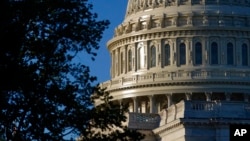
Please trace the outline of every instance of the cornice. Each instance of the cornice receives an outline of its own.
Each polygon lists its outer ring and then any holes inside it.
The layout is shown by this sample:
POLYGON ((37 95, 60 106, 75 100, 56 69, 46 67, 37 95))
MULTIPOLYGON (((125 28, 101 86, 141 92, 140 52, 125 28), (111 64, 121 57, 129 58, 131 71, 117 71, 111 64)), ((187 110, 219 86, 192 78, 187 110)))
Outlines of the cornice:
POLYGON ((135 84, 127 86, 121 86, 114 88, 108 88, 107 91, 108 92, 112 93, 113 92, 127 90, 132 89, 145 88, 164 87, 181 86, 193 86, 198 85, 196 86, 209 85, 218 85, 237 86, 250 86, 250 82, 235 81, 229 80, 223 80, 225 81, 217 80, 218 81, 212 80, 214 81, 210 80, 201 81, 190 80, 192 81, 178 81, 172 82, 154 83, 156 82, 145 84, 135 84))
MULTIPOLYGON (((181 86, 194 86, 219 85, 238 86, 242 88, 245 87, 249 87, 250 83, 250 75, 249 68, 235 69, 234 71, 232 68, 224 67, 220 67, 220 69, 213 68, 209 67, 203 67, 202 71, 198 69, 194 70, 183 69, 186 71, 178 71, 178 67, 177 70, 169 72, 158 72, 136 75, 133 73, 124 77, 116 78, 106 82, 100 84, 100 87, 107 88, 107 92, 113 92, 141 88, 166 87, 181 86)), ((161 71, 163 70, 158 70, 161 71)))
POLYGON ((109 50, 111 51, 117 47, 119 47, 139 42, 158 39, 171 38, 173 39, 182 37, 189 38, 198 36, 207 38, 216 36, 217 37, 230 37, 245 38, 249 38, 250 36, 250 28, 246 28, 242 27, 243 28, 238 28, 230 27, 232 28, 216 27, 210 26, 208 27, 181 27, 177 28, 177 27, 168 28, 145 30, 138 32, 134 32, 120 36, 115 37, 109 41, 108 41, 107 45, 109 50))

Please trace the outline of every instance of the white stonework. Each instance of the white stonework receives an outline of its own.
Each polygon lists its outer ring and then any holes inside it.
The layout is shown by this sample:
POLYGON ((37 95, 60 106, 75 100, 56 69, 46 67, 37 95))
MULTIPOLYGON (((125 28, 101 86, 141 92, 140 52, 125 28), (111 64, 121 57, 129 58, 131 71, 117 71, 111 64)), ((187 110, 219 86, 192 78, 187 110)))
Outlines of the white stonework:
POLYGON ((115 29, 114 38, 107 43, 108 49, 110 51, 112 63, 111 72, 112 79, 99 85, 104 88, 114 97, 114 101, 122 101, 123 104, 128 104, 130 111, 128 125, 132 128, 147 131, 148 135, 145 140, 170 141, 225 141, 229 140, 229 126, 232 124, 250 124, 250 105, 249 101, 250 89, 250 0, 128 0, 128 4, 125 18, 123 22, 115 29))

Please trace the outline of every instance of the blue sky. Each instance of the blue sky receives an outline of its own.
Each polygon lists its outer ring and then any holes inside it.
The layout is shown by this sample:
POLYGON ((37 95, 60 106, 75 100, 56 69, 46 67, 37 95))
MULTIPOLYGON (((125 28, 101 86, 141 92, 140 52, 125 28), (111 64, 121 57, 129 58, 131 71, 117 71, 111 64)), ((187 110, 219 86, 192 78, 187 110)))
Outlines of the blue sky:
MULTIPOLYGON (((115 27, 116 27, 120 24, 121 24, 124 19, 128 0, 88 0, 90 1, 88 2, 93 4, 93 12, 97 13, 98 14, 98 18, 99 20, 103 20, 105 19, 110 21, 110 24, 108 28, 104 32, 103 37, 99 44, 100 48, 96 51, 97 53, 97 57, 96 55, 95 61, 91 61, 90 56, 84 56, 78 55, 77 60, 82 62, 86 65, 90 66, 90 71, 92 76, 97 76, 97 80, 94 84, 99 83, 109 80, 110 80, 110 63, 111 61, 109 53, 106 45, 109 40, 112 39, 115 27)), ((70 139, 71 137, 75 138, 75 134, 71 134, 64 138, 66 139, 70 139)))
POLYGON ((100 43, 99 42, 100 48, 97 52, 97 56, 94 62, 87 62, 90 67, 91 75, 97 76, 97 83, 106 81, 110 79, 110 63, 111 61, 109 53, 106 45, 108 40, 109 40, 113 37, 114 29, 120 24, 121 24, 124 19, 127 5, 127 0, 89 0, 89 2, 93 4, 93 12, 97 13, 98 15, 98 19, 106 19, 110 21, 110 23, 109 28, 104 31, 103 37, 100 43))

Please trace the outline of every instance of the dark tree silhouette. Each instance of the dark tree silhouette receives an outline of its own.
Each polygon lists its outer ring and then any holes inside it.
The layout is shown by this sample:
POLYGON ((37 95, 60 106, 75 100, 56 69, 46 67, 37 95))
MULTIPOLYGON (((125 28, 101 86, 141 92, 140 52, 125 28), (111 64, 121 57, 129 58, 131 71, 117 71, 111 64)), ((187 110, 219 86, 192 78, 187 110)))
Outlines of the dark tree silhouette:
POLYGON ((97 15, 91 12, 93 6, 86 0, 2 0, 0 3, 0 40, 1 44, 0 51, 0 112, 0 133, 5 139, 14 141, 29 140, 61 140, 68 134, 75 133, 84 136, 86 140, 138 140, 142 137, 135 131, 131 131, 119 124, 125 120, 124 112, 127 110, 123 108, 118 108, 109 101, 97 107, 93 107, 93 100, 91 100, 91 96, 95 88, 98 95, 97 97, 110 97, 91 84, 96 78, 90 75, 88 66, 81 63, 73 61, 77 55, 88 55, 94 60, 95 52, 99 47, 98 42, 100 41, 103 32, 107 27, 109 23, 107 20, 100 21, 96 20, 97 15), (95 128, 108 129, 112 124, 123 129, 123 132, 112 129, 110 135, 107 136, 92 132, 95 128))

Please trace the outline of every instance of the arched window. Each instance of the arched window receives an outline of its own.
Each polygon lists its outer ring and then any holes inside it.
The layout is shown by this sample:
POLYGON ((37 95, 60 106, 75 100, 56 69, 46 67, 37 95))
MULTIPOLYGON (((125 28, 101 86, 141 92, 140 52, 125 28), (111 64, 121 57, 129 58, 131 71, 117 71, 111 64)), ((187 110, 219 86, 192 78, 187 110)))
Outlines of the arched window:
POLYGON ((248 66, 248 48, 247 44, 243 43, 245 44, 242 44, 241 52, 242 50, 241 55, 242 59, 241 57, 242 61, 242 66, 248 66))
POLYGON ((131 49, 129 49, 128 54, 128 71, 132 71, 132 53, 131 49))
POLYGON ((179 47, 179 55, 180 61, 180 65, 185 65, 186 63, 186 47, 184 43, 181 43, 179 47))
POLYGON ((170 45, 168 44, 167 43, 164 47, 164 65, 166 66, 170 65, 170 45))
POLYGON ((199 42, 198 41, 195 45, 195 65, 201 65, 202 63, 202 44, 199 42))
POLYGON ((138 58, 138 69, 140 69, 144 68, 144 48, 142 47, 141 46, 138 50, 138 56, 137 54, 138 58))
POLYGON ((212 65, 217 64, 218 64, 218 44, 215 42, 214 41, 211 45, 211 64, 214 64, 212 65))
POLYGON ((233 44, 232 43, 228 43, 227 46, 227 64, 229 65, 233 65, 234 63, 234 53, 233 44))
POLYGON ((120 69, 121 75, 123 72, 123 67, 124 63, 123 56, 123 52, 121 52, 120 57, 120 64, 121 64, 120 69))
POLYGON ((150 51, 150 67, 155 67, 156 65, 156 47, 155 46, 151 46, 150 51))

